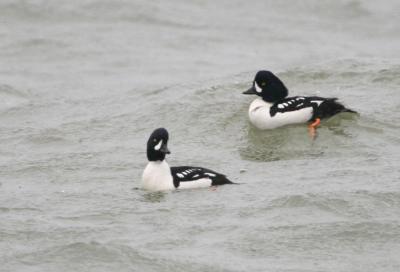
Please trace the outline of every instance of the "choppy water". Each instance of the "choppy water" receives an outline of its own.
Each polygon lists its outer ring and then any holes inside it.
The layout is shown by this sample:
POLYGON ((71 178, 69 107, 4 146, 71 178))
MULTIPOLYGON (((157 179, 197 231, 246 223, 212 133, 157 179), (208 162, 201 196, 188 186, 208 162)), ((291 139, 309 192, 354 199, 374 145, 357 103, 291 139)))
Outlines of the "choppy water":
POLYGON ((178 1, 107 1, 103 0, 65 1, 29 1, 1 0, 0 8, 0 271, 400 271, 400 126, 398 121, 400 117, 400 4, 396 1, 178 1), (247 121, 247 108, 251 99, 240 92, 247 89, 257 69, 269 69, 279 74, 294 95, 303 94, 340 97, 345 104, 360 112, 360 117, 342 115, 324 122, 315 141, 309 140, 305 126, 295 126, 264 132, 256 131, 247 121), (145 143, 152 130, 163 125, 170 131, 171 165, 192 164, 219 170, 243 185, 220 187, 214 191, 207 189, 157 193, 147 193, 137 189, 142 171, 146 164, 145 143))

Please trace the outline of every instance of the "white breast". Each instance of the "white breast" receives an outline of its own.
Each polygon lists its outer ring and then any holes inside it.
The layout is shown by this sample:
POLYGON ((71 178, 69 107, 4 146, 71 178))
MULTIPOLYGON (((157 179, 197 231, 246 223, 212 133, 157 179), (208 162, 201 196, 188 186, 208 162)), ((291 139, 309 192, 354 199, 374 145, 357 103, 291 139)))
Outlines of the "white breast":
POLYGON ((173 182, 173 178, 171 174, 170 168, 167 162, 165 160, 163 161, 149 162, 144 171, 142 177, 142 183, 141 185, 143 189, 153 191, 170 190, 175 188, 173 182))
POLYGON ((290 124, 303 123, 307 122, 312 116, 313 110, 311 107, 298 110, 290 112, 276 113, 272 118, 270 114, 270 109, 273 104, 266 102, 260 98, 256 98, 250 105, 249 110, 249 118, 251 123, 255 126, 260 129, 273 129, 282 126, 290 124))

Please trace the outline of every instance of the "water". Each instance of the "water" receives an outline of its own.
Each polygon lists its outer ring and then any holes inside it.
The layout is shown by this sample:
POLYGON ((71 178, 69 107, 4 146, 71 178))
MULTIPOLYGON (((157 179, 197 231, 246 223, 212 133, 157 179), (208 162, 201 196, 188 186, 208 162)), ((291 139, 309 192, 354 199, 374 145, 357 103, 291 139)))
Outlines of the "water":
POLYGON ((399 96, 400 74, 400 4, 396 1, 251 1, 105 1, 101 0, 67 1, 25 1, 2 0, 0 6, 0 271, 400 271, 400 153, 399 96), (360 117, 343 114, 322 123, 316 141, 309 140, 306 126, 301 125, 263 132, 255 130, 247 121, 247 108, 252 98, 242 95, 258 69, 270 69, 281 77, 294 95, 338 96, 348 106, 360 112, 360 117), (146 163, 145 144, 151 131, 161 125, 170 131, 170 165, 192 164, 211 168, 222 172, 241 185, 206 189, 157 193, 147 193, 137 188, 146 163))

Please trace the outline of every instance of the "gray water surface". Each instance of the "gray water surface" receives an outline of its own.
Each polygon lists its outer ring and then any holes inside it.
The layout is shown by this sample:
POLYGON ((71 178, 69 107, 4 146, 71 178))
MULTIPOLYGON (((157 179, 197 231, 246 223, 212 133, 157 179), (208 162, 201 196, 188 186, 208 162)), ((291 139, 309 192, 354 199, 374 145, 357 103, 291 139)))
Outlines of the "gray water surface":
POLYGON ((355 271, 400 271, 400 253, 400 112, 400 4, 396 1, 316 1, 135 1, 75 0, 71 1, 1 0, 0 8, 0 271, 355 271), (269 69, 278 74, 293 95, 316 95, 340 98, 344 104, 359 112, 360 116, 343 114, 322 122, 315 141, 310 140, 305 124, 262 132, 257 130, 248 123, 247 109, 252 98, 240 93, 248 88, 258 69, 269 69), (146 164, 145 146, 148 136, 156 127, 166 127, 170 133, 170 165, 198 165, 222 172, 241 185, 196 190, 150 193, 138 189, 142 172, 146 164))

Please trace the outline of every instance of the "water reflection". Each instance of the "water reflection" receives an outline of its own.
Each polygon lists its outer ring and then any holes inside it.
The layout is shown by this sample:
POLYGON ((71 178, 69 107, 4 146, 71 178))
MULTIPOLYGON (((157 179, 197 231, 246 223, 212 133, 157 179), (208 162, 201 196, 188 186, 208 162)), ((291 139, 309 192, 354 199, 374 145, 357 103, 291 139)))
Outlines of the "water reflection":
POLYGON ((272 161, 290 159, 295 159, 300 157, 304 157, 304 153, 311 147, 312 141, 308 135, 307 126, 292 126, 280 128, 272 130, 260 131, 249 124, 247 138, 246 136, 244 145, 240 148, 239 152, 242 158, 246 160, 259 161, 272 161))
POLYGON ((242 159, 254 161, 260 161, 264 162, 282 160, 307 159, 320 157, 327 152, 333 152, 341 145, 345 145, 349 138, 353 138, 352 133, 353 128, 357 119, 357 116, 349 116, 344 113, 339 116, 335 116, 323 122, 317 131, 317 136, 314 140, 309 137, 307 124, 288 126, 272 130, 261 131, 248 124, 246 137, 244 137, 244 142, 242 146, 239 150, 242 159))
POLYGON ((158 203, 163 202, 167 193, 165 192, 145 192, 142 196, 142 197, 141 201, 143 202, 158 203))

